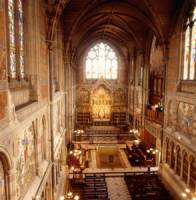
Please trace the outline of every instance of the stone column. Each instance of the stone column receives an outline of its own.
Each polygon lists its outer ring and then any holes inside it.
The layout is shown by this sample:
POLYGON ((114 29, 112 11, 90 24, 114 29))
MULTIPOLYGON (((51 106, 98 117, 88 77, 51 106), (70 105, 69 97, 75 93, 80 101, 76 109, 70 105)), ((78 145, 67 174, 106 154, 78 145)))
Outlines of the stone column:
POLYGON ((180 178, 182 179, 183 173, 183 164, 184 158, 184 154, 182 153, 181 166, 180 178))
POLYGON ((188 171, 187 184, 189 187, 190 183, 190 179, 191 167, 191 163, 192 163, 194 159, 191 157, 190 156, 188 163, 188 171))
POLYGON ((15 179, 16 174, 16 170, 14 169, 7 171, 6 178, 5 176, 6 181, 5 182, 7 190, 6 192, 7 194, 8 199, 15 200, 17 200, 16 183, 16 177, 15 179))
POLYGON ((177 160, 178 156, 177 158, 178 152, 175 150, 177 149, 174 150, 175 156, 175 164, 174 169, 175 173, 177 169, 177 160))

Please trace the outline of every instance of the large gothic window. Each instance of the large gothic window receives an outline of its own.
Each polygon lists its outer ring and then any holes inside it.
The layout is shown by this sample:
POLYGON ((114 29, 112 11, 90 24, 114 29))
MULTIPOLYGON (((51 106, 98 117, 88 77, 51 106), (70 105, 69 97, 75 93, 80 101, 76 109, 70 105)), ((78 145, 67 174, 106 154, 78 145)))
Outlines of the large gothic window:
POLYGON ((187 20, 185 32, 184 52, 184 60, 183 67, 184 65, 183 72, 183 80, 196 80, 196 7, 195 7, 193 12, 189 17, 187 20))
POLYGON ((117 79, 117 69, 118 63, 116 54, 114 51, 108 44, 102 42, 95 45, 95 46, 91 48, 87 55, 86 60, 86 78, 89 79, 97 79, 101 78, 108 79, 117 79))
POLYGON ((23 21, 23 5, 22 0, 8 0, 8 20, 9 26, 8 24, 9 40, 9 77, 13 79, 18 78, 24 78, 24 57, 23 46, 24 46, 23 42, 24 38, 23 21))

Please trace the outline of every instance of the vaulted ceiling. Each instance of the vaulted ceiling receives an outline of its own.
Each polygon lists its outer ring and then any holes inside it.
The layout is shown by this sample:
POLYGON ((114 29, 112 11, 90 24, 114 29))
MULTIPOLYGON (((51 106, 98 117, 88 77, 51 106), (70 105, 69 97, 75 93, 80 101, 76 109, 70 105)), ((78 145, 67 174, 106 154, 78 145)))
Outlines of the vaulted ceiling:
POLYGON ((70 0, 66 5, 62 13, 61 18, 63 30, 64 32, 65 46, 80 54, 93 42, 97 40, 107 40, 119 47, 125 48, 135 47, 142 50, 146 46, 153 34, 165 41, 169 36, 170 30, 173 25, 174 24, 183 0, 70 0))

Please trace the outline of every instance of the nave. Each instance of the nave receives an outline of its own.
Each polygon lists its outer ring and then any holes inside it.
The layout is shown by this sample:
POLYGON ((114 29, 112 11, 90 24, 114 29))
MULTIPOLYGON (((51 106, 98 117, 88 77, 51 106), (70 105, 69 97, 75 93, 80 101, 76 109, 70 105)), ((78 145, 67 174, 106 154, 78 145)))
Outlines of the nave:
POLYGON ((72 191, 73 194, 80 197, 80 199, 89 200, 101 199, 108 200, 124 199, 125 200, 133 199, 137 200, 158 199, 173 199, 170 193, 164 184, 158 171, 160 162, 160 152, 152 147, 147 148, 147 144, 139 139, 137 131, 132 132, 129 130, 124 130, 128 127, 121 127, 108 125, 106 126, 100 125, 87 126, 85 130, 79 129, 75 130, 75 134, 73 136, 73 143, 69 145, 68 155, 67 159, 69 168, 68 183, 66 191, 72 191))
POLYGON ((196 200, 196 0, 190 0, 8 0, 0 0, 0 200, 96 200, 100 199, 111 200, 128 200, 132 199, 159 200, 196 200))

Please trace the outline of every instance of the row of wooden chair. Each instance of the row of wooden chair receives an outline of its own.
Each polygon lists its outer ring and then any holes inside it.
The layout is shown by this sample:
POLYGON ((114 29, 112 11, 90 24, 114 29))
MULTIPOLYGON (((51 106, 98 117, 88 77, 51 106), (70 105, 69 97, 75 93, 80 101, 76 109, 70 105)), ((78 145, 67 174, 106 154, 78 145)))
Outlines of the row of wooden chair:
POLYGON ((152 165, 154 160, 154 156, 152 156, 152 154, 147 152, 147 150, 146 146, 142 143, 141 142, 138 146, 134 145, 133 145, 131 150, 127 148, 125 151, 126 154, 131 165, 134 166, 146 166, 150 164, 151 165, 152 165))
POLYGON ((164 186, 161 181, 158 175, 152 174, 145 174, 141 175, 125 176, 125 181, 128 187, 128 189, 132 198, 132 200, 172 200, 172 198, 169 193, 164 186))
POLYGON ((101 175, 97 174, 94 174, 90 175, 86 175, 85 180, 85 185, 83 191, 83 200, 109 200, 108 196, 107 187, 105 180, 105 177, 102 173, 101 175))

